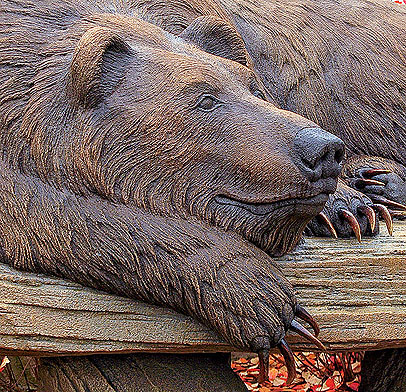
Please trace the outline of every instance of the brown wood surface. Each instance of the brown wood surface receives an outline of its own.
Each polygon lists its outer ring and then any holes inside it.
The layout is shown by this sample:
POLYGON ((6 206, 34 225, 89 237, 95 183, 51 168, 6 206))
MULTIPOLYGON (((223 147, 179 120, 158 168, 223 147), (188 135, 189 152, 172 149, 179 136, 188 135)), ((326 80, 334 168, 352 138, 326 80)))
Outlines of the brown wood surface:
POLYGON ((362 359, 361 374, 361 381, 358 392, 406 392, 406 348, 401 349, 392 349, 373 351, 367 351, 363 360, 362 359))
MULTIPOLYGON (((44 355, 147 352, 205 352, 228 351, 232 349, 212 332, 190 318, 165 309, 95 291, 60 279, 16 271, 0 263, 0 349, 1 353, 32 355, 44 355)), ((355 240, 309 239, 294 253, 278 261, 283 271, 295 286, 301 303, 316 317, 322 329, 320 338, 330 350, 367 350, 406 346, 406 222, 395 224, 394 237, 389 237, 383 227, 380 237, 370 239, 365 238, 360 245, 355 240)), ((292 334, 289 340, 295 350, 305 350, 314 347, 292 334)))
POLYGON ((133 355, 100 355, 76 357, 41 358, 39 369, 40 392, 177 392, 181 391, 202 392, 248 392, 247 388, 230 366, 230 355, 217 353, 205 354, 144 354, 133 355))

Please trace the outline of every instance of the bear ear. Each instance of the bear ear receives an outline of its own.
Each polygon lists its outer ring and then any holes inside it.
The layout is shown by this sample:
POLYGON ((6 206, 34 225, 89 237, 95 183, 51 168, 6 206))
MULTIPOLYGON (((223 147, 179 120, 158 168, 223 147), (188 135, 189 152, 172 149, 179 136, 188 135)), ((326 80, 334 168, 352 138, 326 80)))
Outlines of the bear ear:
POLYGON ((130 59, 133 50, 119 36, 109 29, 102 27, 95 27, 86 31, 80 39, 75 49, 69 71, 68 82, 68 92, 72 98, 75 104, 87 107, 94 107, 107 96, 112 93, 119 82, 123 77, 125 69, 130 59))
POLYGON ((225 21, 219 18, 211 16, 201 16, 194 20, 179 36, 185 40, 197 46, 206 52, 228 59, 235 61, 247 67, 249 56, 242 38, 235 28, 225 21))

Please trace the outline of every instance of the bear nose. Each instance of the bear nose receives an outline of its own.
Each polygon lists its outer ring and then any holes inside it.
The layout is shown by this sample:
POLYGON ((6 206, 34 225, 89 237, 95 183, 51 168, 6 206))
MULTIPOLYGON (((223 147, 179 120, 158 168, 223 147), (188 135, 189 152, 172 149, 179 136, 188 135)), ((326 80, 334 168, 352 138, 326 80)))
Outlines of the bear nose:
POLYGON ((320 128, 304 128, 298 132, 293 142, 295 151, 299 159, 297 165, 310 182, 314 182, 322 178, 337 177, 340 173, 341 169, 340 164, 343 158, 344 152, 344 144, 341 139, 320 128))

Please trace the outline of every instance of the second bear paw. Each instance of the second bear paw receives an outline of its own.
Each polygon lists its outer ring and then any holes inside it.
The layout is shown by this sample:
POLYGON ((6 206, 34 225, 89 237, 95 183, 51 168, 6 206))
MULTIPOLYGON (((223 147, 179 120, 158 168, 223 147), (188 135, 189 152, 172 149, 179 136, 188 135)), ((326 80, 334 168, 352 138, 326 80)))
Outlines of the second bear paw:
POLYGON ((307 235, 340 237, 347 238, 355 236, 360 243, 362 236, 371 236, 376 235, 379 231, 379 218, 382 217, 386 224, 389 234, 392 235, 393 227, 392 219, 389 211, 386 206, 380 203, 375 203, 366 195, 346 185, 341 180, 336 192, 331 196, 322 212, 308 224, 305 232, 307 235))

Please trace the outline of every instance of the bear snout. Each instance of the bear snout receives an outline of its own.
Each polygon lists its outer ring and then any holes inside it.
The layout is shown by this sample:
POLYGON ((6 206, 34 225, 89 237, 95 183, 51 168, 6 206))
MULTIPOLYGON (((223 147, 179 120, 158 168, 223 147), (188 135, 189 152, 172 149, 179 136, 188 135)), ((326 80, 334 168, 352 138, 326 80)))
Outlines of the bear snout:
POLYGON ((341 164, 344 154, 344 144, 341 139, 320 128, 305 128, 299 131, 296 135, 293 142, 295 157, 295 163, 301 171, 304 176, 311 182, 315 182, 322 179, 334 178, 338 178, 341 171, 341 164))

